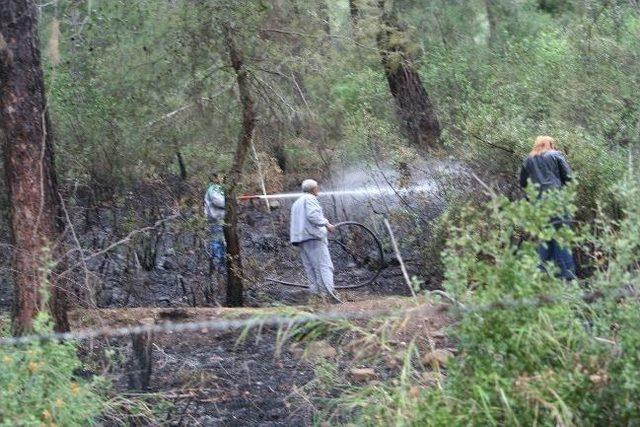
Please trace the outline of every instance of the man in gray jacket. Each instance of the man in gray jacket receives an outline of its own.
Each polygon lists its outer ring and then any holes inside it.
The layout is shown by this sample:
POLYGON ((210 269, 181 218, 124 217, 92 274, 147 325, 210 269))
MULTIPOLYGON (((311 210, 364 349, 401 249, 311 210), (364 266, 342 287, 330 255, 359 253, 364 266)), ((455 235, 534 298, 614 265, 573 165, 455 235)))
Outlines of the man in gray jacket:
POLYGON ((302 182, 302 190, 305 194, 295 201, 291 209, 290 242, 299 248, 301 258, 305 269, 305 273, 311 293, 315 294, 326 295, 332 292, 334 287, 333 276, 333 265, 328 247, 327 233, 334 231, 334 227, 326 218, 317 198, 319 187, 316 181, 309 179, 302 182))

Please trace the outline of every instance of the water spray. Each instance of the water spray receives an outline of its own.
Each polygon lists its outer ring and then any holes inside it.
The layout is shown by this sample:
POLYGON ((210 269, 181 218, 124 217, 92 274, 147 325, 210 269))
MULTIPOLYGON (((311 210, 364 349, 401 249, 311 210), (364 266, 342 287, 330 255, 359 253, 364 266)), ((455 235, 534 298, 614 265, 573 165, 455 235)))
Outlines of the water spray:
MULTIPOLYGON (((400 189, 367 187, 351 190, 337 190, 322 192, 318 193, 318 197, 335 196, 382 196, 402 194, 408 194, 416 192, 427 193, 432 191, 437 187, 432 183, 425 183, 420 185, 400 189)), ((263 194, 249 195, 243 195, 238 197, 238 200, 246 200, 259 199, 263 200, 278 199, 294 199, 306 194, 301 192, 293 192, 291 193, 263 194)))

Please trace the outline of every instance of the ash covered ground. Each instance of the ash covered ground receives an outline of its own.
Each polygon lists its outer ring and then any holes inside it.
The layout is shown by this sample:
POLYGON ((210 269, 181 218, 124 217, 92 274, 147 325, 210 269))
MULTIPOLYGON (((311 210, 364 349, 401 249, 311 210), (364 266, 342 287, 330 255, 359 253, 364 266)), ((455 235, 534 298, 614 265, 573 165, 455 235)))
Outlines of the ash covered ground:
MULTIPOLYGON (((304 387, 315 379, 315 362, 302 357, 289 342, 282 348, 277 329, 268 328, 239 341, 239 331, 213 333, 205 331, 154 336, 147 344, 151 350, 150 375, 145 388, 131 379, 140 373, 131 365, 137 358, 132 339, 99 340, 81 345, 81 355, 88 365, 87 375, 104 375, 114 382, 116 392, 124 396, 151 395, 152 406, 167 401, 171 409, 158 409, 169 425, 310 425, 319 413, 315 403, 305 400, 304 387)), ((75 228, 83 250, 77 251, 70 278, 76 305, 89 308, 73 313, 75 329, 97 320, 100 325, 123 324, 123 318, 129 318, 128 324, 137 324, 144 319, 159 323, 157 310, 180 314, 182 310, 196 310, 191 318, 209 318, 217 316, 206 311, 220 306, 224 300, 224 278, 210 271, 206 247, 208 239, 207 225, 196 208, 181 209, 181 215, 170 221, 161 221, 176 212, 164 208, 146 209, 159 203, 133 197, 122 207, 70 208, 75 228), (133 237, 108 251, 102 252, 115 242, 128 236, 133 237), (135 230, 156 223, 156 228, 136 235, 135 230), (86 263, 79 263, 81 253, 86 263)), ((420 278, 424 288, 433 289, 439 287, 440 275, 423 251, 424 244, 432 238, 429 224, 444 208, 442 194, 388 188, 381 194, 324 195, 320 200, 331 222, 355 221, 366 225, 380 241, 383 249, 382 262, 385 266, 374 282, 364 287, 338 293, 346 304, 325 310, 362 310, 389 306, 389 297, 410 295, 382 220, 384 214, 391 222, 410 276, 420 278)), ((308 302, 308 291, 270 282, 270 278, 303 284, 302 266, 295 249, 288 242, 288 214, 292 199, 272 200, 268 211, 262 199, 241 203, 240 227, 245 285, 245 306, 259 309, 282 306, 302 306, 308 302)), ((358 269, 341 259, 336 259, 336 285, 352 284, 374 273, 366 269, 358 269)), ((324 342, 323 347, 329 349, 327 359, 346 375, 354 361, 339 343, 324 342)), ((9 310, 11 299, 8 267, 1 276, 0 307, 9 310)), ((417 323, 445 321, 438 313, 431 312, 417 323)), ((357 248, 367 256, 376 249, 366 242, 357 248)), ((354 185, 348 175, 341 181, 348 192, 354 185)), ((374 191, 386 183, 376 182, 365 187, 374 191)), ((391 368, 379 365, 376 370, 382 375, 391 368)), ((401 306, 409 303, 401 299, 392 303, 401 306)))

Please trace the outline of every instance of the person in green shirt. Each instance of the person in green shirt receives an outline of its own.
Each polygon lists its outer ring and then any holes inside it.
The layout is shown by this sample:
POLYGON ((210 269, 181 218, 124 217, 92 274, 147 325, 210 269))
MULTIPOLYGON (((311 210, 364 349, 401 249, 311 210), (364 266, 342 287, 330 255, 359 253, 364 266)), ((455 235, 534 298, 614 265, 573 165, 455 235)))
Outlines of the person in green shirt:
POLYGON ((208 220, 211 235, 211 239, 209 247, 213 270, 220 272, 224 271, 225 266, 226 246, 223 229, 225 213, 225 198, 223 184, 225 179, 221 174, 215 173, 212 176, 212 181, 205 193, 204 200, 204 213, 208 220))

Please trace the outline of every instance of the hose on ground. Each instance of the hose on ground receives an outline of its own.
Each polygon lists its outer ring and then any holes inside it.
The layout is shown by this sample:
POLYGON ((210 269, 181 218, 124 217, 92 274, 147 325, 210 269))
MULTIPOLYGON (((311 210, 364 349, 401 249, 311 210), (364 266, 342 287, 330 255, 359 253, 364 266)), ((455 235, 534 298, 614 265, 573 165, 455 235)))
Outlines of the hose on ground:
MULTIPOLYGON (((375 248, 375 252, 378 258, 377 266, 372 276, 363 282, 349 285, 342 285, 334 286, 334 289, 355 289, 370 285, 378 278, 385 266, 383 248, 379 239, 371 229, 360 223, 352 221, 345 221, 335 225, 336 229, 334 232, 335 236, 339 234, 340 228, 355 227, 359 228, 365 233, 371 237, 374 243, 375 248)), ((280 284, 291 287, 302 288, 308 288, 307 285, 286 281, 274 278, 266 278, 267 281, 280 284)), ((349 252, 345 245, 338 240, 332 238, 328 241, 335 243, 341 247, 346 251, 349 252)), ((335 293, 327 289, 332 298, 341 303, 342 302, 335 293)))

